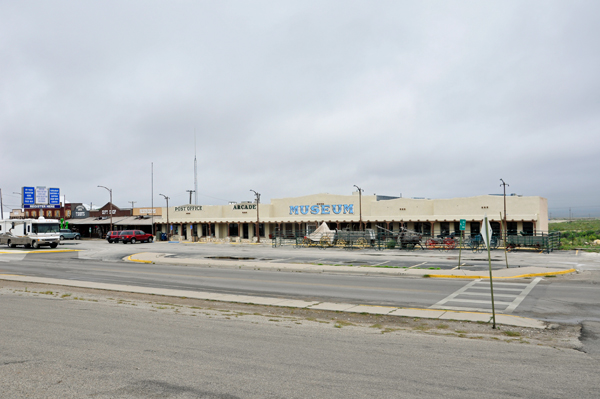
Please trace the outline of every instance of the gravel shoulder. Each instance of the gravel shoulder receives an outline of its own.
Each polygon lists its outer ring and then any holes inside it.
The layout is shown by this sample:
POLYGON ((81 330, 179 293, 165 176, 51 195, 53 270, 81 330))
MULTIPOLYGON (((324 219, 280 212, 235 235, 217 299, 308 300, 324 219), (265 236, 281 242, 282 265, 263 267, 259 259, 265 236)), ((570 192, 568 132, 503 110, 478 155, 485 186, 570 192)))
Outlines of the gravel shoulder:
POLYGON ((502 342, 513 345, 537 345, 563 349, 581 350, 582 346, 580 339, 582 329, 581 325, 555 324, 544 330, 540 329, 499 326, 494 330, 490 324, 481 322, 445 321, 405 317, 361 314, 303 309, 240 304, 184 298, 169 297, 50 285, 3 281, 0 284, 0 296, 34 296, 69 301, 83 301, 101 306, 125 308, 138 312, 161 312, 186 317, 202 317, 224 319, 243 319, 256 324, 268 324, 292 328, 325 328, 362 329, 371 333, 376 331, 382 334, 416 334, 424 336, 443 336, 467 339, 502 342))

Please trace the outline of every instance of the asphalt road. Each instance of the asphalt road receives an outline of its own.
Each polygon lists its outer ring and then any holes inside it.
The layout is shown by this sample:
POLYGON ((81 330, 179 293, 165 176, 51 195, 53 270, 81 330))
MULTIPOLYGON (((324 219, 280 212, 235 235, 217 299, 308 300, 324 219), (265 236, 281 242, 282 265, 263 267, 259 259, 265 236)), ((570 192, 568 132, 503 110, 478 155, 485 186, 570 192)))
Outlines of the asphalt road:
POLYGON ((316 398, 422 398, 426 397, 445 398, 564 398, 598 398, 598 361, 582 352, 534 345, 457 338, 443 335, 427 336, 405 331, 396 331, 383 334, 371 328, 348 326, 336 328, 326 324, 292 320, 260 321, 248 315, 240 318, 201 316, 193 317, 139 308, 78 300, 64 300, 46 295, 34 296, 15 292, 0 296, 1 321, 0 328, 0 382, 2 397, 11 398, 316 398))
MULTIPOLYGON (((474 295, 489 292, 487 281, 474 282, 450 279, 433 279, 316 273, 297 273, 225 268, 190 266, 180 266, 123 262, 121 258, 135 253, 148 251, 168 253, 176 257, 224 258, 266 262, 350 264, 391 263, 425 267, 431 265, 454 264, 455 260, 446 254, 393 251, 347 251, 336 249, 299 249, 253 245, 212 245, 155 243, 134 245, 110 244, 103 241, 66 242, 60 249, 84 249, 79 252, 49 253, 29 253, 18 251, 0 255, 0 272, 54 278, 234 294, 243 294, 350 303, 426 308, 453 305, 458 310, 472 310, 491 311, 488 297, 473 299, 474 295)), ((499 282, 495 286, 497 311, 549 321, 576 323, 585 321, 600 322, 600 284, 600 270, 598 258, 577 256, 571 253, 556 253, 550 254, 525 253, 511 254, 508 262, 525 266, 547 264, 565 268, 578 267, 584 272, 572 276, 499 282)))

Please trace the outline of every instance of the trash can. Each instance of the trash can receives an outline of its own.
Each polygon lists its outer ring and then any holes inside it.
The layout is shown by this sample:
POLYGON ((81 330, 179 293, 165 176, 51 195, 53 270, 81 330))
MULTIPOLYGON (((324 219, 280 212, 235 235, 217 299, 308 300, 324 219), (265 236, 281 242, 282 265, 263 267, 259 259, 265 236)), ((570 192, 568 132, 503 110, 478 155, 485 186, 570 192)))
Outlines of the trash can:
POLYGON ((161 233, 161 241, 167 241, 167 234, 165 233, 161 233))

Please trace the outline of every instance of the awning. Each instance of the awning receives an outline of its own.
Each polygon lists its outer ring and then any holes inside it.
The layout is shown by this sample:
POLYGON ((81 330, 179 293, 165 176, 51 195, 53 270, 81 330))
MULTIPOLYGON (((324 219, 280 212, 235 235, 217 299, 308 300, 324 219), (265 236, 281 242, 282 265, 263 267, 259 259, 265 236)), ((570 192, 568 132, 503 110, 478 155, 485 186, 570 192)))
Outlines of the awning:
MULTIPOLYGON (((82 219, 67 219, 69 225, 111 225, 111 219, 106 217, 106 219, 94 217, 89 217, 82 219)), ((117 224, 118 220, 119 221, 125 218, 123 217, 113 217, 112 222, 113 225, 117 224)))

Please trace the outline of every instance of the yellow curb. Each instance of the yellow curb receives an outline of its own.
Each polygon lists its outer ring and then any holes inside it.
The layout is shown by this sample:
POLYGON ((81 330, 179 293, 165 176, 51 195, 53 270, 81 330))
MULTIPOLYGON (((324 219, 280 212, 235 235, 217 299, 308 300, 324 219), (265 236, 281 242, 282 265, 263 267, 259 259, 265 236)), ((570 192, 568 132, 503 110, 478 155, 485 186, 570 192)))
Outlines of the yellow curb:
MULTIPOLYGON (((530 277, 546 276, 566 274, 576 272, 576 269, 570 269, 562 271, 555 272, 537 273, 525 274, 521 275, 504 277, 502 276, 492 278, 496 279, 512 279, 530 277)), ((475 279, 489 279, 489 275, 485 276, 466 276, 444 275, 429 275, 429 277, 434 278, 452 278, 475 279)))
POLYGON ((128 262, 129 261, 141 263, 151 264, 153 263, 152 261, 142 260, 133 259, 130 257, 137 255, 141 253, 136 253, 138 254, 133 254, 127 257, 128 262))

